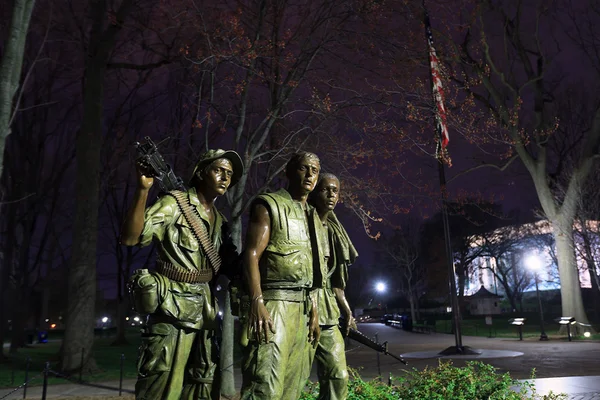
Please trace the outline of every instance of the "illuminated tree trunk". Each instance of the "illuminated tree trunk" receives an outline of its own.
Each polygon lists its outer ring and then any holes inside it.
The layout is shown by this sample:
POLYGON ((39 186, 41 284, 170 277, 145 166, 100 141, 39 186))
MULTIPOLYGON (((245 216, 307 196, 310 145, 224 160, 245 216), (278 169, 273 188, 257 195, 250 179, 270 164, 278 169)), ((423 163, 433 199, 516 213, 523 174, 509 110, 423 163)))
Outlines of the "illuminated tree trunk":
POLYGON ((581 290, 579 276, 579 270, 575 259, 573 233, 573 220, 564 221, 559 219, 556 221, 552 221, 554 235, 556 246, 556 250, 560 268, 559 272, 561 287, 560 287, 562 302, 562 316, 570 316, 575 317, 578 322, 589 323, 584 307, 581 290))
MULTIPOLYGON (((10 124, 13 113, 13 103, 19 84, 21 76, 23 58, 27 34, 32 12, 35 2, 34 0, 13 0, 12 17, 8 34, 8 38, 4 47, 4 53, 0 65, 0 175, 2 175, 4 158, 4 152, 6 140, 11 132, 10 124)), ((8 1, 5 5, 9 5, 8 1)))

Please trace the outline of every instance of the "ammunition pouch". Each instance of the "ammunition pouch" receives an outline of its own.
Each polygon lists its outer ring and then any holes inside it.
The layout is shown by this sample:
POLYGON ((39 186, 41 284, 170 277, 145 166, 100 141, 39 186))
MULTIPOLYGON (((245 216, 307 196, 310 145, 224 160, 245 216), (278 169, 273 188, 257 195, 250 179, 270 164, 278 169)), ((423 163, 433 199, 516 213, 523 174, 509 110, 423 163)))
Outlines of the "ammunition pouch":
POLYGON ((135 270, 128 283, 129 292, 134 309, 137 313, 145 315, 151 314, 154 318, 158 318, 162 321, 194 329, 215 330, 217 325, 218 308, 207 284, 193 285, 173 281, 156 272, 151 272, 146 269, 135 270))

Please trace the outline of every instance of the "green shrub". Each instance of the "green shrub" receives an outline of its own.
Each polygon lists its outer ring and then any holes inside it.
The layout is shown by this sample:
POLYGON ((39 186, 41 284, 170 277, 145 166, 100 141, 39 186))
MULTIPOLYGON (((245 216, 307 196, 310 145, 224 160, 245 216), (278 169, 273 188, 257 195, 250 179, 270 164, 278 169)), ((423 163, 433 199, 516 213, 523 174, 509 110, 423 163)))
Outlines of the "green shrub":
MULTIPOLYGON (((532 384, 513 380, 508 373, 498 374, 495 367, 481 362, 467 362, 466 366, 461 368, 453 366, 451 362, 440 362, 436 368, 427 368, 421 371, 415 369, 407 372, 406 376, 393 379, 391 386, 378 379, 366 382, 362 379, 357 371, 350 369, 350 377, 348 400, 498 400, 556 400, 567 399, 566 395, 551 394, 542 396, 536 394, 532 384)), ((318 384, 309 383, 306 390, 300 400, 316 400, 318 396, 318 384)))

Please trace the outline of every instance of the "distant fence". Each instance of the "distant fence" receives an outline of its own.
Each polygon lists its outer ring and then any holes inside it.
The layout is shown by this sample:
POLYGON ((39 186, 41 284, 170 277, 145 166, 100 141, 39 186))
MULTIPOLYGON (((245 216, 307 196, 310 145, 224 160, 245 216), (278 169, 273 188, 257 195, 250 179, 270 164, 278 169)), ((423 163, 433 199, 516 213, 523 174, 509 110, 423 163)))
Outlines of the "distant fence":
POLYGON ((118 391, 120 397, 124 393, 136 393, 132 390, 126 389, 123 388, 123 382, 124 362, 125 356, 121 353, 120 362, 120 369, 119 386, 115 387, 84 381, 80 372, 78 379, 53 370, 50 367, 50 362, 46 362, 43 371, 39 374, 30 378, 29 379, 30 367, 30 359, 28 356, 27 360, 25 374, 25 379, 23 383, 11 391, 0 398, 1 400, 6 398, 21 390, 23 391, 23 399, 26 399, 27 393, 27 389, 31 382, 41 378, 43 379, 42 388, 42 400, 46 400, 48 388, 48 379, 50 376, 54 376, 75 384, 83 386, 94 387, 109 390, 118 391))

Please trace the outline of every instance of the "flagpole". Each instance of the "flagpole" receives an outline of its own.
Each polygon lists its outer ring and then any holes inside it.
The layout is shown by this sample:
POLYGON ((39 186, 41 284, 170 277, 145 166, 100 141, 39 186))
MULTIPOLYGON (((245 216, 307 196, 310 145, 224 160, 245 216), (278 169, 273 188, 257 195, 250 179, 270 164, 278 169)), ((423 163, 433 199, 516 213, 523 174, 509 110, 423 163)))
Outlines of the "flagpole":
POLYGON ((443 225, 445 246, 447 270, 448 274, 449 288, 453 321, 453 328, 455 340, 455 346, 447 348, 439 353, 441 355, 462 354, 466 354, 469 352, 462 343, 460 312, 457 295, 457 291, 453 258, 447 206, 447 192, 444 162, 441 150, 437 158, 439 179, 441 194, 442 218, 443 225))
POLYGON ((431 72, 430 76, 434 99, 434 115, 436 122, 436 136, 437 146, 436 157, 438 165, 438 169, 441 197, 442 219, 443 226, 447 269, 450 297, 451 310, 453 319, 453 328, 455 339, 455 346, 451 346, 440 352, 439 355, 474 354, 480 354, 467 346, 463 346, 462 341, 460 310, 458 302, 456 281, 450 232, 447 201, 448 197, 444 162, 445 148, 449 141, 449 137, 447 127, 445 121, 445 109, 443 103, 443 94, 441 86, 441 80, 437 57, 435 53, 428 12, 423 0, 424 19, 426 31, 426 37, 428 44, 428 49, 431 72))

